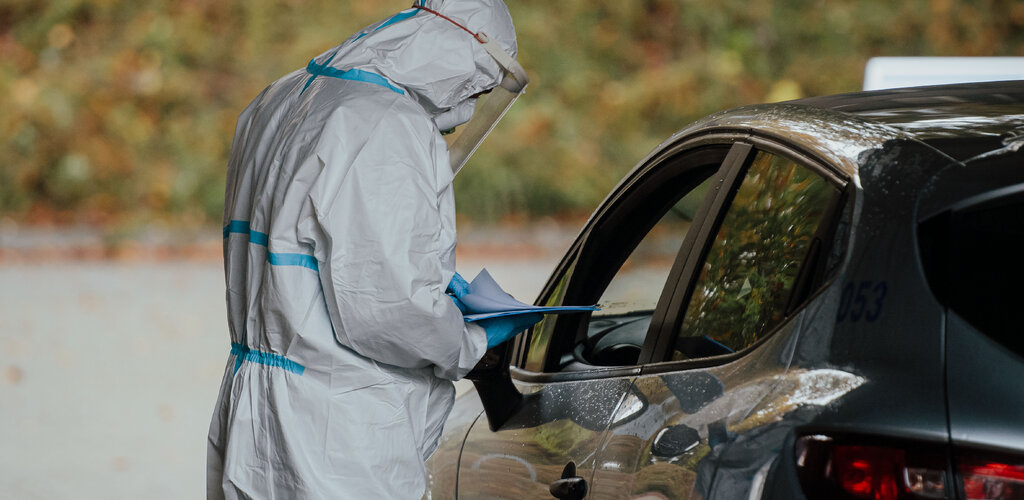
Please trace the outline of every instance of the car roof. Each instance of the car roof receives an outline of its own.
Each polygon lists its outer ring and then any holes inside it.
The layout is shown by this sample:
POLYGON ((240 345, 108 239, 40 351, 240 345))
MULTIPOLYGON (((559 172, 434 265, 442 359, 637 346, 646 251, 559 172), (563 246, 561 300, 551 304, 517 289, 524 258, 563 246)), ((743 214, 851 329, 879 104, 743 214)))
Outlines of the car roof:
POLYGON ((722 111, 705 117, 676 132, 653 150, 620 182, 620 187, 652 161, 687 145, 724 140, 729 136, 757 136, 822 160, 841 175, 850 178, 858 176, 863 157, 893 141, 909 140, 921 143, 954 160, 967 163, 999 151, 1016 151, 1024 146, 1024 81, 1001 81, 868 91, 807 98, 783 102, 749 105, 722 111))
POLYGON ((921 141, 958 160, 963 160, 1001 147, 1006 136, 1024 135, 1024 80, 919 87, 848 93, 795 100, 787 103, 849 113, 867 121, 878 123, 898 129, 910 136, 921 141))

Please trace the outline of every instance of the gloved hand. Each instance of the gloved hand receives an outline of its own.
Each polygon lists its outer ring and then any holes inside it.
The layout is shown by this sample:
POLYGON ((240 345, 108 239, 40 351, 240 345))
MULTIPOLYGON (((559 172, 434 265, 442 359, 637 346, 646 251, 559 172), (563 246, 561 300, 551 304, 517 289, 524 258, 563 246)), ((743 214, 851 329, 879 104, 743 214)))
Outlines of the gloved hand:
POLYGON ((446 291, 460 311, 464 314, 468 313, 468 308, 459 298, 469 293, 469 283, 460 275, 456 271, 446 289, 446 291))
POLYGON ((460 274, 456 272, 448 285, 446 291, 452 294, 457 298, 460 298, 464 295, 469 293, 469 284, 460 274))
POLYGON ((544 316, 539 313, 533 313, 531 314, 525 314, 505 316, 481 320, 476 323, 485 329, 487 340, 487 347, 491 348, 501 344, 507 341, 525 329, 540 321, 544 316))

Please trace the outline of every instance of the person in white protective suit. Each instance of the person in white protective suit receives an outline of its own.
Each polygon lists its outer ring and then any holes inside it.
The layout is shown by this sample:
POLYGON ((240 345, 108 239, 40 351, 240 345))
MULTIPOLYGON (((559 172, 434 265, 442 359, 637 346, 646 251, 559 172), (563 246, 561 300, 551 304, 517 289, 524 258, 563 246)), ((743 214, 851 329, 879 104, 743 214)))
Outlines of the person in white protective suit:
MULTIPOLYGON (((435 449, 455 396, 452 381, 467 375, 489 347, 505 341, 537 320, 539 315, 465 323, 458 304, 445 291, 459 292, 466 285, 455 272, 454 167, 460 166, 480 141, 450 154, 441 133, 473 118, 475 97, 507 82, 514 69, 521 91, 526 77, 514 60, 517 47, 510 14, 501 0, 418 0, 414 7, 363 30, 267 87, 240 115, 229 160, 223 240, 231 350, 208 436, 208 498, 341 499, 420 498, 425 489, 424 461, 435 449)), ((494 124, 483 124, 481 138, 494 124)))

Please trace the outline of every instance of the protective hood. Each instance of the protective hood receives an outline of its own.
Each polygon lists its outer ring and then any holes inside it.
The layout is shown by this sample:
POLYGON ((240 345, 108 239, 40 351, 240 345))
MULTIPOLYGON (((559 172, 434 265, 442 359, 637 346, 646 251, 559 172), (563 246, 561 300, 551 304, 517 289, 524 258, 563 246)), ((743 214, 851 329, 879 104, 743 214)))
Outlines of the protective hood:
MULTIPOLYGON (((341 44, 315 58, 315 62, 341 70, 358 69, 382 75, 417 101, 431 117, 436 117, 463 103, 473 95, 494 88, 502 78, 502 69, 473 36, 445 19, 419 9, 410 8, 360 31, 341 44)), ((515 33, 510 13, 502 0, 416 0, 416 4, 427 7, 451 18, 474 32, 483 31, 513 57, 517 52, 515 33)))

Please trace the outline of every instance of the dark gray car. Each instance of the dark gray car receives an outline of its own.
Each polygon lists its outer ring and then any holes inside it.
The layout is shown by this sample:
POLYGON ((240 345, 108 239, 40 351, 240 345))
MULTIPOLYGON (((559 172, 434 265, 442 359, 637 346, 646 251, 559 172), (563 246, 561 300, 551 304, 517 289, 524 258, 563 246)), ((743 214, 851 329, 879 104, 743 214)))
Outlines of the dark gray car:
POLYGON ((1013 310, 1024 298, 1024 81, 856 93, 740 108, 707 117, 669 138, 627 175, 592 216, 545 286, 537 305, 601 305, 599 312, 548 317, 506 347, 491 350, 472 375, 476 389, 460 398, 447 425, 441 446, 428 463, 430 498, 572 498, 613 499, 1024 498, 1024 325, 1013 310))

